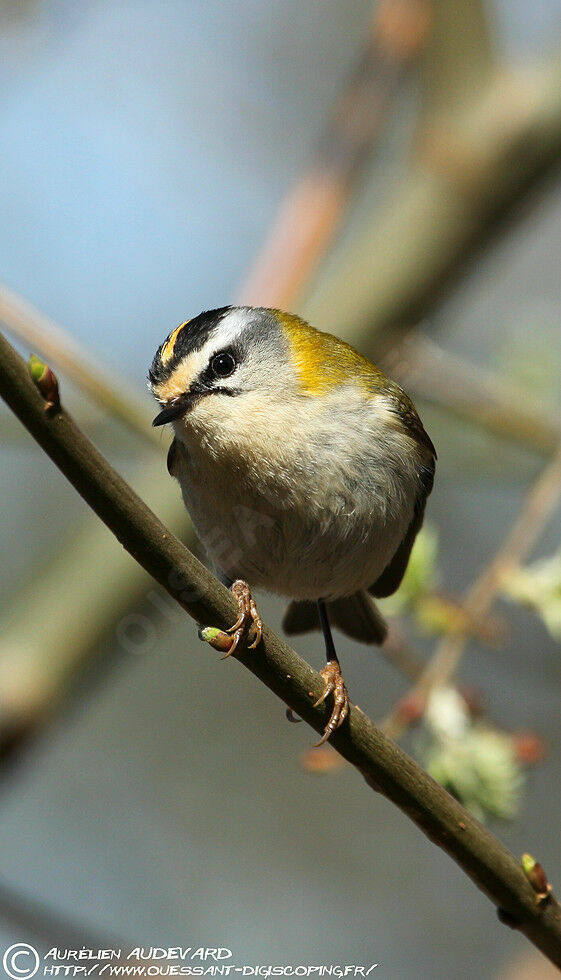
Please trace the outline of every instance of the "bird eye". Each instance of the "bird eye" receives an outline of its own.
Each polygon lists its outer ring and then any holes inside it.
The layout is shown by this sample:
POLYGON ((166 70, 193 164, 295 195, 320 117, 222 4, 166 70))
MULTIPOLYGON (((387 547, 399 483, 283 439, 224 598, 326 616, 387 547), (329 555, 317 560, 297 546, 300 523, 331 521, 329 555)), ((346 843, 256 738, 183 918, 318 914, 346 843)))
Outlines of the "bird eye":
POLYGON ((236 365, 236 361, 233 355, 228 352, 222 352, 215 355, 212 359, 210 365, 212 371, 216 377, 223 378, 229 377, 235 369, 236 365))

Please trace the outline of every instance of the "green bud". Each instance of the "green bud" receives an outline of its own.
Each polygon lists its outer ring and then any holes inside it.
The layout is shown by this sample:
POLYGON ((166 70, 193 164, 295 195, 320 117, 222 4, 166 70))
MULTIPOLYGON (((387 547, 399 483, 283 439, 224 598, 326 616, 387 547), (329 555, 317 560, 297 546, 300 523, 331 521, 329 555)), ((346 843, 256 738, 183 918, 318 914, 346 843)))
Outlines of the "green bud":
POLYGON ((201 627, 199 630, 199 636, 201 640, 210 644, 213 648, 222 652, 228 651, 232 644, 232 637, 227 633, 215 627, 201 627))
POLYGON ((200 637, 203 641, 207 642, 211 642, 222 632, 218 628, 210 627, 202 627, 199 632, 200 637))
POLYGON ((36 383, 40 382, 47 369, 47 365, 38 357, 34 354, 31 354, 29 361, 29 369, 31 377, 36 383))
POLYGON ((536 893, 538 900, 543 900, 551 893, 551 886, 548 881, 546 874, 542 866, 529 853, 523 853, 521 860, 522 868, 529 882, 536 893))
POLYGON ((60 401, 58 383, 57 379, 51 368, 38 357, 32 353, 28 363, 30 375, 45 401, 45 411, 49 413, 60 410, 60 401))

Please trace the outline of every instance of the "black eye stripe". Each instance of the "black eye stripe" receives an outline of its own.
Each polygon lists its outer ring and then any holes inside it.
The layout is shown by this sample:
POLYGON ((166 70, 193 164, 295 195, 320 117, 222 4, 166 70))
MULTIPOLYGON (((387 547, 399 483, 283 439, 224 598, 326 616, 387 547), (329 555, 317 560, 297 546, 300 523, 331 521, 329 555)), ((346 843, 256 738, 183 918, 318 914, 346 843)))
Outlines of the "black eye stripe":
POLYGON ((192 383, 191 390, 195 389, 205 394, 216 393, 239 394, 239 389, 234 390, 230 387, 220 383, 232 376, 241 360, 240 353, 233 348, 225 348, 227 349, 217 351, 210 357, 206 366, 201 372, 196 380, 192 383), (215 371, 214 367, 219 366, 219 371, 223 363, 224 367, 224 373, 220 373, 215 371), (220 362, 220 366, 214 362, 219 358, 225 357, 229 359, 220 362), (226 374, 226 366, 229 368, 226 374))
POLYGON ((230 305, 217 309, 203 312, 189 321, 179 334, 169 357, 162 364, 161 355, 166 345, 166 340, 158 349, 149 372, 149 380, 154 386, 168 379, 184 356, 197 351, 201 349, 207 341, 211 333, 231 309, 230 305))

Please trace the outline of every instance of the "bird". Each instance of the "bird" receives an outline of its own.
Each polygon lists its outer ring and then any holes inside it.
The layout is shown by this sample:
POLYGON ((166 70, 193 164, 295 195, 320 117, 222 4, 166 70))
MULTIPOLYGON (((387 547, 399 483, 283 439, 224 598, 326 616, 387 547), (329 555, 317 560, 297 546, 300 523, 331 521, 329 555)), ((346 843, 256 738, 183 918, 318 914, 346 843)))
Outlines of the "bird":
POLYGON ((158 348, 149 371, 148 384, 161 408, 152 425, 173 424, 174 436, 167 457, 168 472, 177 479, 194 527, 215 569, 237 600, 239 616, 229 630, 231 654, 243 641, 254 650, 262 639, 263 625, 253 595, 253 589, 275 593, 290 600, 282 624, 289 636, 322 628, 327 661, 320 674, 325 684, 317 705, 332 697, 332 709, 318 746, 324 743, 348 718, 350 702, 331 628, 367 644, 382 645, 388 629, 374 600, 392 595, 402 580, 434 480, 436 451, 408 395, 378 367, 343 340, 316 329, 297 315, 265 307, 225 306, 201 313, 177 326, 158 348))

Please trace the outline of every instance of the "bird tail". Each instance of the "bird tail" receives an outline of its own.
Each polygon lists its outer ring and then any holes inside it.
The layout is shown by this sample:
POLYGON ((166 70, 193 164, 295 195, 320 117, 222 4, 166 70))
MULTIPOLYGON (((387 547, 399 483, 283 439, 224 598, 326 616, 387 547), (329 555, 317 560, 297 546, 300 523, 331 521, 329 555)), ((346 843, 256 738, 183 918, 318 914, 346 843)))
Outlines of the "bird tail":
MULTIPOLYGON (((381 645, 385 640, 387 633, 387 626, 375 603, 364 590, 350 596, 328 601, 327 606, 331 624, 346 635, 360 642, 368 644, 381 645)), ((286 634, 294 635, 320 629, 319 616, 316 603, 312 601, 291 601, 286 610, 282 625, 286 634)))

